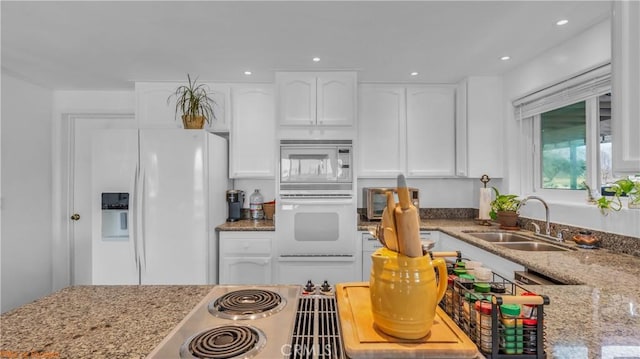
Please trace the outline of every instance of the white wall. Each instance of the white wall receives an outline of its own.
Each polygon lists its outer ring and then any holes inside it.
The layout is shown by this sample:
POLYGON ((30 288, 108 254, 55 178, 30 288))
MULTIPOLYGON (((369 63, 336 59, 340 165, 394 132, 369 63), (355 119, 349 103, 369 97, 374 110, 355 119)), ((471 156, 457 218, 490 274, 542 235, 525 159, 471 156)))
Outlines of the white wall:
POLYGON ((1 311, 4 312, 50 293, 52 289, 52 262, 51 257, 52 219, 51 130, 52 91, 20 80, 2 71, 2 149, 2 189, 1 268, 1 311))
MULTIPOLYGON (((518 129, 511 102, 516 99, 608 62, 611 58, 611 24, 608 20, 594 26, 576 37, 544 53, 512 71, 504 76, 505 110, 505 125, 507 137, 507 148, 518 148, 518 129)), ((550 206, 550 214, 552 222, 565 224, 637 237, 640 237, 640 211, 626 209, 603 216, 595 206, 586 203, 584 196, 574 201, 552 197, 548 195, 543 196, 550 206)), ((521 170, 517 151, 507 151, 507 187, 510 193, 526 194, 527 190, 520 187, 520 178, 521 170)), ((544 219, 543 207, 533 202, 522 209, 521 214, 526 217, 544 219)))

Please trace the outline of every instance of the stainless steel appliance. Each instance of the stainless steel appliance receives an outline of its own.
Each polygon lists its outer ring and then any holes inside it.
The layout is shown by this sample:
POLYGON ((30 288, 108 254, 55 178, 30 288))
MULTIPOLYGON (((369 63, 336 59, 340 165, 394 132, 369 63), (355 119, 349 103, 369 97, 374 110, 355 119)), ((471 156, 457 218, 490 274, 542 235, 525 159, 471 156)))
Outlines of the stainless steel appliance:
POLYGON ((227 222, 233 222, 242 219, 242 209, 244 201, 244 191, 238 190, 226 190, 226 198, 228 206, 228 215, 227 222))
POLYGON ((278 285, 276 286, 216 286, 169 334, 149 355, 148 358, 307 358, 345 358, 342 344, 333 289, 328 287, 324 292, 321 287, 303 288, 299 285, 278 285))
POLYGON ((284 196, 290 195, 299 196, 353 196, 352 140, 280 140, 279 195, 284 196))
MULTIPOLYGON (((386 193, 390 191, 394 193, 394 198, 396 203, 398 202, 397 193, 397 188, 371 187, 365 187, 363 190, 363 205, 366 211, 366 218, 369 220, 381 220, 383 210, 387 204, 386 193)), ((409 188, 411 201, 416 208, 420 208, 419 203, 419 190, 416 188, 409 188)))

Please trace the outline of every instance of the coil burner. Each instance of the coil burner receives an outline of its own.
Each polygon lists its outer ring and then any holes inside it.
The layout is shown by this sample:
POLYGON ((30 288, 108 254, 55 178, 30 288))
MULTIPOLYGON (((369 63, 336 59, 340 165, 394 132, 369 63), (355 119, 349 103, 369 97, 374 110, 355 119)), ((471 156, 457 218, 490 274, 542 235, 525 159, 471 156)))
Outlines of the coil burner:
POLYGON ((189 338, 180 348, 180 358, 185 359, 193 358, 208 359, 219 359, 250 358, 256 355, 265 345, 266 341, 266 337, 263 332, 256 328, 250 326, 228 325, 224 325, 203 331, 189 338))
POLYGON ((235 320, 251 320, 266 317, 278 312, 284 308, 286 304, 286 300, 279 294, 268 290, 260 289, 247 289, 233 291, 225 294, 215 300, 210 302, 208 306, 208 311, 213 315, 217 317, 235 320))

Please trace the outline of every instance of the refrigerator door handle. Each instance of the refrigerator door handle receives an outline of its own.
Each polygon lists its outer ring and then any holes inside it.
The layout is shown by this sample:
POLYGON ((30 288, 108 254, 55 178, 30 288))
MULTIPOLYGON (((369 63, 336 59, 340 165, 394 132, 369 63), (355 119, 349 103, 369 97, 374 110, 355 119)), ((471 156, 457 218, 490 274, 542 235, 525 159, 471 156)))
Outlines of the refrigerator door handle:
POLYGON ((133 179, 132 191, 132 195, 130 195, 131 203, 129 213, 130 217, 131 216, 129 228, 130 242, 133 249, 134 256, 133 260, 134 260, 135 267, 138 272, 140 267, 137 242, 138 237, 137 233, 138 229, 138 197, 139 175, 139 170, 138 163, 136 163, 133 179))
POLYGON ((145 218, 145 207, 146 185, 146 174, 143 167, 141 171, 140 198, 139 204, 140 210, 140 219, 139 223, 140 227, 139 234, 139 249, 140 266, 142 270, 146 270, 146 257, 145 218))

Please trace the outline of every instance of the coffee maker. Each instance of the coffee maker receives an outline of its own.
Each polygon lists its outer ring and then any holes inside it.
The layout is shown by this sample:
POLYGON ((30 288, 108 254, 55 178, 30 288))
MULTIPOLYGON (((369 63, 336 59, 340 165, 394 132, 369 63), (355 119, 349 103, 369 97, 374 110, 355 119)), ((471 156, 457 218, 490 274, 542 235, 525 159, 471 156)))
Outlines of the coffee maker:
POLYGON ((244 201, 244 191, 238 190, 226 190, 226 198, 228 205, 228 216, 227 221, 232 222, 237 221, 241 219, 241 214, 244 201))

